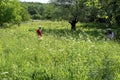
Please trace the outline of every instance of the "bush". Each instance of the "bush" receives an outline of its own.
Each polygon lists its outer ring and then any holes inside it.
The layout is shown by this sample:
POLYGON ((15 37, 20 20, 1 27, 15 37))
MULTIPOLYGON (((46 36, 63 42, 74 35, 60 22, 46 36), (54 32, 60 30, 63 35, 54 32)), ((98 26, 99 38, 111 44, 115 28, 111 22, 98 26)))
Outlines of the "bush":
POLYGON ((115 20, 116 18, 116 22, 119 26, 120 24, 120 15, 116 16, 115 20))
POLYGON ((32 19, 41 19, 41 15, 37 14, 33 14, 35 15, 32 15, 32 19))

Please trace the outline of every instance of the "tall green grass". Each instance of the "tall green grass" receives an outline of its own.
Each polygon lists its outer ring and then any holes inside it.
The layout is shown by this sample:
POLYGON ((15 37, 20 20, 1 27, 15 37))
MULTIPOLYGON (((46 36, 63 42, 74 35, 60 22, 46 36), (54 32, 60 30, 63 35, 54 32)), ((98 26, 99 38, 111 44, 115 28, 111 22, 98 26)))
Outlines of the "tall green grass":
POLYGON ((34 22, 30 22, 22 23, 20 27, 18 27, 15 25, 10 28, 1 28, 0 31, 0 80, 120 80, 120 51, 119 53, 120 47, 119 42, 112 40, 108 40, 106 39, 104 34, 104 30, 100 28, 99 29, 94 27, 90 28, 85 26, 81 23, 77 24, 77 31, 73 32, 70 31, 70 27, 69 23, 63 21, 59 22, 43 21, 32 21, 34 22), (43 32, 43 38, 39 39, 36 34, 36 30, 39 24, 42 28, 43 32))

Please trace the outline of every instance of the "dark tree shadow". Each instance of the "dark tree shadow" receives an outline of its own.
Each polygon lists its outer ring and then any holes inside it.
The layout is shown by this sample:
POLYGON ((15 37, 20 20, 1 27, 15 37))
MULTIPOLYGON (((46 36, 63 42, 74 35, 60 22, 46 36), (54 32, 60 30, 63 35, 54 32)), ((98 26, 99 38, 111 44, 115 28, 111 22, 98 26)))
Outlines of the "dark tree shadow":
POLYGON ((110 26, 108 26, 104 23, 97 23, 93 22, 95 23, 82 23, 82 25, 78 25, 78 27, 87 28, 87 29, 92 28, 99 29, 103 29, 103 30, 108 28, 110 26))
MULTIPOLYGON (((87 39, 95 41, 93 40, 105 40, 106 38, 105 31, 106 29, 105 24, 99 24, 95 23, 97 24, 91 23, 86 23, 82 25, 77 25, 77 30, 75 31, 71 31, 70 29, 66 28, 67 29, 63 28, 58 28, 60 29, 56 28, 52 29, 54 28, 42 28, 42 31, 44 35, 48 36, 49 35, 53 35, 55 37, 59 38, 63 37, 67 37, 67 38, 71 37, 75 39, 78 39, 89 40, 87 39)), ((29 31, 35 31, 35 29, 29 29, 29 31)))
POLYGON ((43 34, 45 34, 45 35, 52 35, 59 38, 61 37, 71 37, 76 39, 80 39, 80 38, 86 40, 89 38, 90 39, 90 37, 89 36, 93 37, 91 39, 95 38, 95 39, 97 38, 97 39, 102 40, 104 38, 104 33, 102 31, 99 31, 100 30, 94 29, 95 30, 89 31, 88 29, 87 31, 83 31, 81 29, 78 29, 76 31, 72 31, 68 29, 42 29, 43 34), (99 37, 99 38, 98 38, 99 37))
POLYGON ((98 37, 103 37, 104 36, 105 37, 107 35, 105 34, 107 29, 110 28, 111 28, 114 33, 115 37, 114 35, 114 40, 118 42, 120 42, 120 30, 119 26, 118 26, 115 24, 114 24, 110 26, 106 25, 108 24, 102 23, 84 23, 81 25, 77 27, 79 28, 86 29, 90 30, 88 29, 94 29, 94 31, 90 32, 92 31, 85 31, 95 37, 100 36, 98 37))

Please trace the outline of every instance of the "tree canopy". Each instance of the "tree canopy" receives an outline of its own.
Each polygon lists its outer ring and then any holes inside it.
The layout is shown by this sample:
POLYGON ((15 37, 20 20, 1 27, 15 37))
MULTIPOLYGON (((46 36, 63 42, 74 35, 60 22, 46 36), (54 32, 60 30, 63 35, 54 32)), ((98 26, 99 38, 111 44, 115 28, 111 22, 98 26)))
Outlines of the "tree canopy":
POLYGON ((18 22, 22 20, 20 19, 22 19, 20 14, 21 12, 22 7, 21 7, 20 3, 16 0, 0 0, 0 25, 1 25, 6 22, 18 22))
POLYGON ((105 23, 109 26, 112 26, 110 25, 117 23, 115 22, 119 23, 120 22, 119 18, 120 20, 120 13, 119 15, 120 9, 120 1, 116 0, 51 0, 51 4, 52 2, 58 9, 58 11, 55 11, 58 13, 59 12, 58 16, 61 16, 63 20, 64 19, 69 21, 71 25, 71 29, 74 30, 76 29, 75 25, 78 21, 83 22, 94 22, 92 21, 96 22, 105 23))
POLYGON ((106 23, 106 25, 111 26, 112 24, 116 24, 120 25, 120 1, 118 0, 50 0, 50 3, 45 4, 41 3, 27 2, 20 2, 17 0, 0 0, 0 25, 1 25, 6 22, 18 22, 28 20, 31 18, 32 19, 41 19, 58 20, 66 20, 71 24, 71 28, 72 30, 76 30, 76 23, 79 22, 95 22, 106 23))

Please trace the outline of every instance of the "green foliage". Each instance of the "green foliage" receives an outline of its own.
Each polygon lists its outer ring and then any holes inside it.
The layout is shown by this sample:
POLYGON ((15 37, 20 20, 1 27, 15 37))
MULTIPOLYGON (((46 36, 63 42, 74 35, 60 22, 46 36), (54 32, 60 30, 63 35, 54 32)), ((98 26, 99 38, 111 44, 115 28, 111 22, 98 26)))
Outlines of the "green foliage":
POLYGON ((106 25, 108 25, 110 27, 117 23, 118 25, 119 23, 119 15, 120 9, 119 11, 120 5, 120 1, 118 0, 51 0, 51 3, 56 4, 54 5, 58 8, 53 10, 55 10, 54 14, 55 15, 56 15, 55 13, 57 13, 59 18, 60 16, 63 19, 67 19, 65 20, 71 21, 75 19, 81 22, 93 22, 106 23, 106 25))
POLYGON ((22 2, 23 6, 24 4, 28 9, 28 11, 32 19, 49 19, 49 20, 53 18, 53 14, 51 14, 55 11, 52 9, 54 9, 52 5, 50 4, 44 4, 38 3, 26 2, 22 2))
POLYGON ((1 0, 0 3, 0 25, 1 25, 6 22, 17 22, 21 21, 21 14, 20 16, 21 8, 20 3, 16 0, 1 0))
POLYGON ((120 1, 118 0, 106 0, 108 1, 102 0, 50 0, 50 3, 46 4, 38 3, 34 3, 32 2, 28 3, 24 2, 24 5, 27 5, 28 9, 28 11, 32 19, 41 19, 58 20, 68 20, 72 26, 75 25, 78 21, 83 22, 94 22, 105 23, 110 27, 115 24, 118 23, 119 23, 119 15, 120 9, 119 11, 120 5, 120 1), (75 21, 76 23, 74 23, 75 21))
POLYGON ((30 20, 30 14, 28 13, 28 9, 26 5, 22 5, 22 12, 21 10, 22 21, 26 21, 30 20))
POLYGON ((69 27, 71 26, 65 21, 58 22, 54 21, 54 22, 43 20, 45 21, 33 21, 21 24, 22 27, 18 27, 14 26, 10 28, 0 28, 0 35, 1 33, 0 40, 0 79, 3 80, 7 79, 10 80, 81 80, 119 80, 120 78, 120 51, 119 53, 120 47, 119 43, 115 40, 107 40, 104 34, 104 30, 100 28, 98 29, 94 26, 102 26, 98 24, 86 24, 78 23, 77 25, 77 29, 75 32, 71 32, 69 27), (43 38, 39 39, 36 34, 36 29, 39 24, 42 28, 43 34, 43 38))
POLYGON ((82 0, 81 1, 77 0, 51 0, 52 3, 56 5, 56 8, 58 5, 58 8, 60 11, 59 15, 60 14, 65 14, 61 16, 62 18, 68 20, 72 19, 76 19, 79 20, 80 16, 84 16, 82 15, 84 12, 84 4, 86 1, 87 0, 82 1, 82 0))
POLYGON ((41 19, 41 15, 37 14, 33 14, 35 15, 32 15, 32 19, 41 19))

